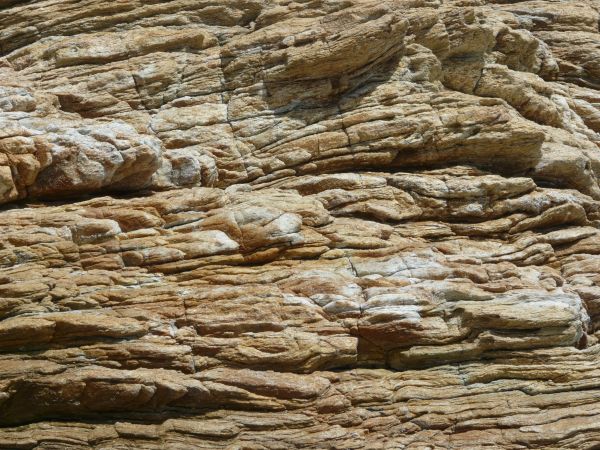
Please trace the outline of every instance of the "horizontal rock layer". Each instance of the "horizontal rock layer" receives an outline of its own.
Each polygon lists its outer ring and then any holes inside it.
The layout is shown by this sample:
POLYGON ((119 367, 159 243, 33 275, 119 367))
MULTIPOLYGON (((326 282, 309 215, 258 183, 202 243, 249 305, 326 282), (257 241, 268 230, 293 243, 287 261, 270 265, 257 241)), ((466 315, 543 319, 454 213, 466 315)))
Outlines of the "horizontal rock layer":
POLYGON ((558 448, 591 449, 600 445, 600 2, 580 1, 270 0, 122 2, 0 0, 0 285, 0 449, 215 449, 341 449, 558 448))

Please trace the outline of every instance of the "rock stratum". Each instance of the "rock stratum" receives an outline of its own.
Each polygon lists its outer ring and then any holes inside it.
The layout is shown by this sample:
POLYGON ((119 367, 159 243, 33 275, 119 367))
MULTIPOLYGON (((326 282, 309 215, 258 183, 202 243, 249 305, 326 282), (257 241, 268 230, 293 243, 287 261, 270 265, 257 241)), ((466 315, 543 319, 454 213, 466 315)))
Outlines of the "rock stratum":
POLYGON ((0 373, 0 449, 598 449, 600 441, 600 1, 426 0, 118 0, 0 0, 0 373))

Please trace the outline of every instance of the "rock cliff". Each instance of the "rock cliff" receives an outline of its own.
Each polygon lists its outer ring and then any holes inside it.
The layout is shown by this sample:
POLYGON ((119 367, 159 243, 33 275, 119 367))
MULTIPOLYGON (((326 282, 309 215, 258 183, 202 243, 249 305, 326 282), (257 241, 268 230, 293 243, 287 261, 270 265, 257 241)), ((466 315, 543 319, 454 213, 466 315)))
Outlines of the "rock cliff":
POLYGON ((600 447, 600 0, 117 0, 0 0, 0 425, 0 449, 592 449, 600 447))

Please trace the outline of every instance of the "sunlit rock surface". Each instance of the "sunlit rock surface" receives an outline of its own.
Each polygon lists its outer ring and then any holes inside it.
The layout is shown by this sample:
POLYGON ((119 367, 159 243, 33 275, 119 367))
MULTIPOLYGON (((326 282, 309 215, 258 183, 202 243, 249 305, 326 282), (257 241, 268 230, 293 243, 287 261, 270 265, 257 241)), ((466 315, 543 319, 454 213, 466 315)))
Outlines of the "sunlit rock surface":
POLYGON ((168 0, 164 1, 0 0, 0 407, 0 449, 548 449, 594 449, 600 447, 600 1, 596 0, 534 1, 438 0, 168 0))

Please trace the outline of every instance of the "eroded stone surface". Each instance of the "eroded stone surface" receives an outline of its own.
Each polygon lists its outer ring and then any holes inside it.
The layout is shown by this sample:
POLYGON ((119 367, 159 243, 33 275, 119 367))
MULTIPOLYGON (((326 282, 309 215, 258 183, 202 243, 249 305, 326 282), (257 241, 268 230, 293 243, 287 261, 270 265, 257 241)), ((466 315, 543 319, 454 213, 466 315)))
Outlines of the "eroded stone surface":
POLYGON ((365 0, 294 2, 275 0, 121 2, 0 0, 0 251, 0 448, 290 449, 595 448, 600 445, 600 184, 600 33, 600 4, 596 1, 373 1, 365 0))

